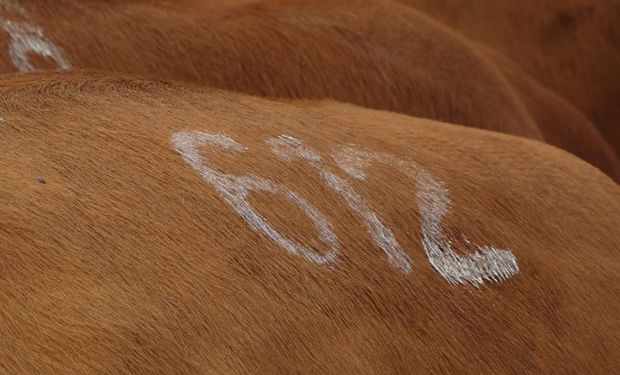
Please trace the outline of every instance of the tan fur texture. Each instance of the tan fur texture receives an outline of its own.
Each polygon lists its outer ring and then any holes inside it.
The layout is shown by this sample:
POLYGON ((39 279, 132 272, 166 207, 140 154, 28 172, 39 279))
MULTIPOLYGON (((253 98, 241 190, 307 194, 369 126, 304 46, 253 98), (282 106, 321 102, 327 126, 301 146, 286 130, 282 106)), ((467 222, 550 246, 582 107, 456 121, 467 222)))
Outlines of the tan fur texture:
MULTIPOLYGON (((330 102, 281 103, 208 89, 93 74, 72 73, 5 77, 0 83, 1 184, 0 191, 0 371, 4 373, 108 373, 112 374, 237 373, 589 373, 612 374, 620 370, 619 294, 620 290, 620 188, 608 177, 581 160, 545 144, 510 136, 330 102), (177 130, 198 130, 227 134, 247 148, 245 155, 204 147, 200 152, 213 168, 235 175, 253 174, 285 184, 310 201, 328 218, 339 238, 340 256, 332 266, 319 266, 289 254, 252 228, 173 150, 169 137, 177 130), (418 163, 448 188, 452 203, 444 225, 461 252, 468 252, 465 236, 473 242, 511 249, 519 261, 520 274, 501 283, 488 283, 478 288, 448 284, 430 267, 420 244, 420 213, 414 198, 416 183, 395 169, 370 164, 367 181, 354 180, 343 173, 329 156, 333 149, 349 143, 418 163), (326 166, 349 181, 380 214, 412 260, 413 272, 407 276, 394 270, 340 196, 327 188, 316 171, 305 162, 279 160, 264 142, 283 133, 296 137, 322 154, 326 166)), ((251 203, 281 231, 294 240, 322 249, 313 226, 297 207, 275 194, 251 193, 251 203)))
MULTIPOLYGON (((543 88, 525 92, 511 81, 530 79, 505 75, 504 70, 466 39, 421 12, 397 2, 370 0, 342 1, 338 0, 210 1, 33 1, 20 1, 28 17, 4 10, 5 18, 39 25, 49 39, 61 46, 74 67, 154 75, 158 77, 185 80, 262 96, 317 99, 328 98, 360 105, 542 140, 580 156, 620 181, 620 163, 593 126, 574 108, 560 98, 548 98, 552 93, 539 94, 543 88)), ((15 68, 6 55, 0 54, 0 72, 14 72, 15 68)), ((50 61, 33 58, 39 68, 50 68, 50 61)), ((8 36, 0 34, 0 45, 8 43, 8 36)))

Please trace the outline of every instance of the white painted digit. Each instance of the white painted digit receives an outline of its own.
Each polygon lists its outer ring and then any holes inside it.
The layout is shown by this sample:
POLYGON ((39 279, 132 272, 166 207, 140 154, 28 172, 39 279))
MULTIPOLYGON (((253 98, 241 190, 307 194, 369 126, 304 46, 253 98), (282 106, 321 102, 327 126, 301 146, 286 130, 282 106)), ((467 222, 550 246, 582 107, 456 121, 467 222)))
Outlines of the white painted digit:
MULTIPOLYGON (((30 62, 28 58, 28 53, 34 53, 53 60, 59 69, 70 69, 71 66, 62 49, 47 39, 39 27, 32 26, 23 22, 14 22, 10 20, 3 20, 2 25, 3 29, 9 34, 11 39, 9 49, 9 55, 14 65, 18 68, 20 72, 30 72, 36 69, 30 62)), ((27 12, 18 4, 11 1, 2 1, 0 4, 0 10, 6 11, 24 19, 28 18, 27 12)))
POLYGON ((337 258, 339 244, 338 239, 330 223, 323 217, 319 211, 300 195, 283 186, 266 179, 253 175, 235 176, 222 173, 209 167, 199 153, 198 148, 207 145, 216 146, 226 150, 242 153, 246 150, 238 143, 226 135, 215 134, 199 131, 180 131, 172 134, 171 141, 174 148, 188 164, 219 192, 223 199, 234 208, 239 215, 256 231, 264 234, 291 254, 303 257, 307 260, 319 264, 328 264, 337 258), (283 194, 286 198, 298 206, 313 222, 319 232, 319 238, 329 249, 324 255, 290 240, 280 233, 262 216, 256 212, 249 201, 249 194, 253 191, 258 191, 283 194))
POLYGON ((60 69, 70 69, 71 67, 62 50, 44 37, 42 29, 25 24, 15 23, 9 20, 3 22, 3 29, 8 32, 11 38, 9 53, 11 59, 14 65, 18 68, 20 72, 31 72, 35 70, 34 66, 28 61, 28 53, 35 53, 54 60, 60 69))
POLYGON ((384 225, 379 217, 374 211, 369 203, 360 195, 355 190, 348 182, 332 172, 322 164, 320 155, 316 152, 306 147, 301 141, 290 136, 283 135, 276 138, 269 139, 267 142, 271 147, 272 151, 279 157, 284 160, 290 161, 297 158, 300 158, 306 161, 319 172, 327 186, 339 193, 346 201, 349 206, 358 216, 366 226, 373 239, 377 242, 378 246, 383 250, 389 262, 398 269, 407 274, 411 272, 411 262, 409 258, 399 245, 392 232, 384 225))
POLYGON ((405 174, 417 182, 416 198, 421 216, 421 230, 423 238, 422 243, 430 263, 444 279, 451 283, 463 283, 468 282, 477 287, 486 280, 501 281, 517 274, 519 270, 516 259, 510 250, 497 249, 490 246, 476 246, 476 252, 470 255, 461 256, 455 253, 442 227, 442 221, 451 202, 448 196, 448 190, 440 183, 434 180, 430 174, 412 162, 405 162, 391 155, 358 150, 351 147, 346 147, 332 157, 339 166, 352 177, 362 180, 366 178, 364 168, 373 161, 398 167, 405 174))

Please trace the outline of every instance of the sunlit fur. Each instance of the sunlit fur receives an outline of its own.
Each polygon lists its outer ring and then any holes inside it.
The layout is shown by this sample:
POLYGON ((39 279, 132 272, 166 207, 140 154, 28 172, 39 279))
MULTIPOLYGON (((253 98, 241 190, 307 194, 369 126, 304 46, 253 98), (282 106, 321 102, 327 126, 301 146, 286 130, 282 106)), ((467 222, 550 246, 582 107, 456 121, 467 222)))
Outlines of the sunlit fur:
MULTIPOLYGON (((0 373, 43 373, 178 374, 197 373, 575 373, 614 374, 620 367, 619 263, 620 189, 609 177, 572 155, 536 141, 331 102, 277 102, 211 89, 87 73, 5 76, 0 83, 0 202, 0 373), (269 238, 253 230, 173 148, 171 134, 184 130, 225 134, 245 148, 243 154, 205 147, 199 151, 212 168, 230 175, 254 174, 286 186, 313 204, 332 225, 339 242, 339 257, 330 265, 319 265, 287 252, 269 238), (344 146, 360 147, 417 164, 449 190, 451 203, 444 218, 445 233, 457 253, 471 253, 470 242, 512 250, 521 271, 513 278, 476 287, 448 283, 429 263, 422 246, 415 182, 401 170, 380 164, 366 165, 364 181, 344 173, 329 155, 344 146), (387 260, 362 223, 338 193, 326 186, 316 169, 303 160, 282 160, 265 141, 283 134, 300 139, 324 158, 325 165, 343 178, 374 207, 412 261, 411 274, 400 273, 387 260)), ((276 193, 251 193, 250 203, 278 230, 292 240, 326 252, 314 226, 297 207, 276 193)))

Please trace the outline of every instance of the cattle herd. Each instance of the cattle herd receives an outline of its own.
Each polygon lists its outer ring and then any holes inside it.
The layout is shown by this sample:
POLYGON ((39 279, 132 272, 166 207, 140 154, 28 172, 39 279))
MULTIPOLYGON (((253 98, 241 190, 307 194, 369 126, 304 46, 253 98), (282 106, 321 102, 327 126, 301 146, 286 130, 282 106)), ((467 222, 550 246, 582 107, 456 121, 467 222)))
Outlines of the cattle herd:
POLYGON ((6 374, 383 373, 620 373, 620 4, 615 0, 346 0, 0 0, 0 374, 6 374))

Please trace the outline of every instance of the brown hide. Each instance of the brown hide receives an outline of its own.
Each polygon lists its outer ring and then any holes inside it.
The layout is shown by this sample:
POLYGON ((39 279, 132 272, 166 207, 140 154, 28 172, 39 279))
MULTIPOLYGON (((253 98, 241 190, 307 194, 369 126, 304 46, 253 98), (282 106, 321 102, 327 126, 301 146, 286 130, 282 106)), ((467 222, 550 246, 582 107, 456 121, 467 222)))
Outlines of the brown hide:
MULTIPOLYGON (((5 77, 0 86, 0 144, 2 148, 0 198, 0 372, 7 373, 387 373, 617 373, 620 368, 619 296, 620 288, 620 188, 612 180, 578 158, 541 143, 510 136, 330 102, 289 103, 270 101, 209 89, 77 73, 5 77), (229 135, 246 149, 244 153, 203 146, 198 152, 214 170, 233 175, 256 175, 287 186, 309 201, 333 226, 339 248, 338 258, 322 266, 290 253, 247 224, 213 187, 173 150, 172 135, 184 129, 229 135), (381 152, 418 165, 446 186, 451 202, 443 224, 458 253, 465 257, 477 243, 512 250, 521 272, 502 282, 487 282, 479 287, 449 283, 432 268, 421 245, 421 210, 415 197, 421 186, 395 168, 375 163, 366 166, 367 180, 353 179, 337 166, 330 155, 345 145, 381 152), (350 183, 384 221, 411 260, 412 272, 406 275, 391 264, 343 198, 325 184, 316 169, 304 161, 279 159, 265 141, 284 134, 296 137, 322 156, 318 163, 350 183)), ((280 194, 253 192, 249 202, 282 234, 323 254, 327 249, 309 218, 280 194)))
POLYGON ((590 162, 597 167, 604 171, 618 182, 620 181, 620 163, 614 152, 589 119, 581 112, 568 102, 527 75, 515 64, 496 52, 482 46, 478 46, 502 71, 510 83, 515 89, 534 120, 538 125, 542 133, 544 141, 549 144, 562 148, 590 162))
POLYGON ((507 1, 485 0, 399 0, 445 23, 468 37, 488 45, 518 63, 524 70, 541 83, 567 99, 581 110, 595 123, 614 149, 620 155, 620 67, 620 2, 616 0, 529 0, 507 1))
MULTIPOLYGON (((550 103, 555 110, 546 108, 550 101, 533 100, 509 84, 495 64, 482 56, 475 46, 425 15, 396 2, 359 0, 353 1, 234 1, 230 2, 189 0, 179 3, 160 1, 37 1, 21 1, 24 7, 4 9, 5 19, 18 24, 28 24, 40 27, 46 38, 62 47, 71 66, 156 75, 165 78, 175 78, 258 95, 292 98, 329 98, 361 105, 543 140, 578 155, 618 180, 620 175, 620 162, 599 136, 582 138, 579 134, 596 132, 588 121, 569 121, 569 131, 563 129, 565 120, 580 115, 566 104, 550 103)), ((30 54, 33 68, 53 68, 55 63, 30 54)), ((0 57, 0 71, 11 72, 17 69, 7 55, 0 57)), ((4 33, 7 47, 10 33, 4 33)))
MULTIPOLYGON (((338 1, 270 1, 251 3, 233 1, 230 5, 209 1, 200 5, 167 7, 142 1, 116 2, 98 1, 22 2, 28 18, 6 12, 9 18, 40 26, 48 38, 61 47, 74 67, 151 74, 164 78, 176 78, 257 95, 293 98, 330 98, 351 103, 540 139, 540 131, 501 74, 443 26, 407 7, 383 1, 357 1, 353 3, 338 1)), ((7 54, 2 54, 0 64, 4 73, 17 71, 7 54)), ((9 33, 3 33, 4 44, 8 45, 9 33)))

